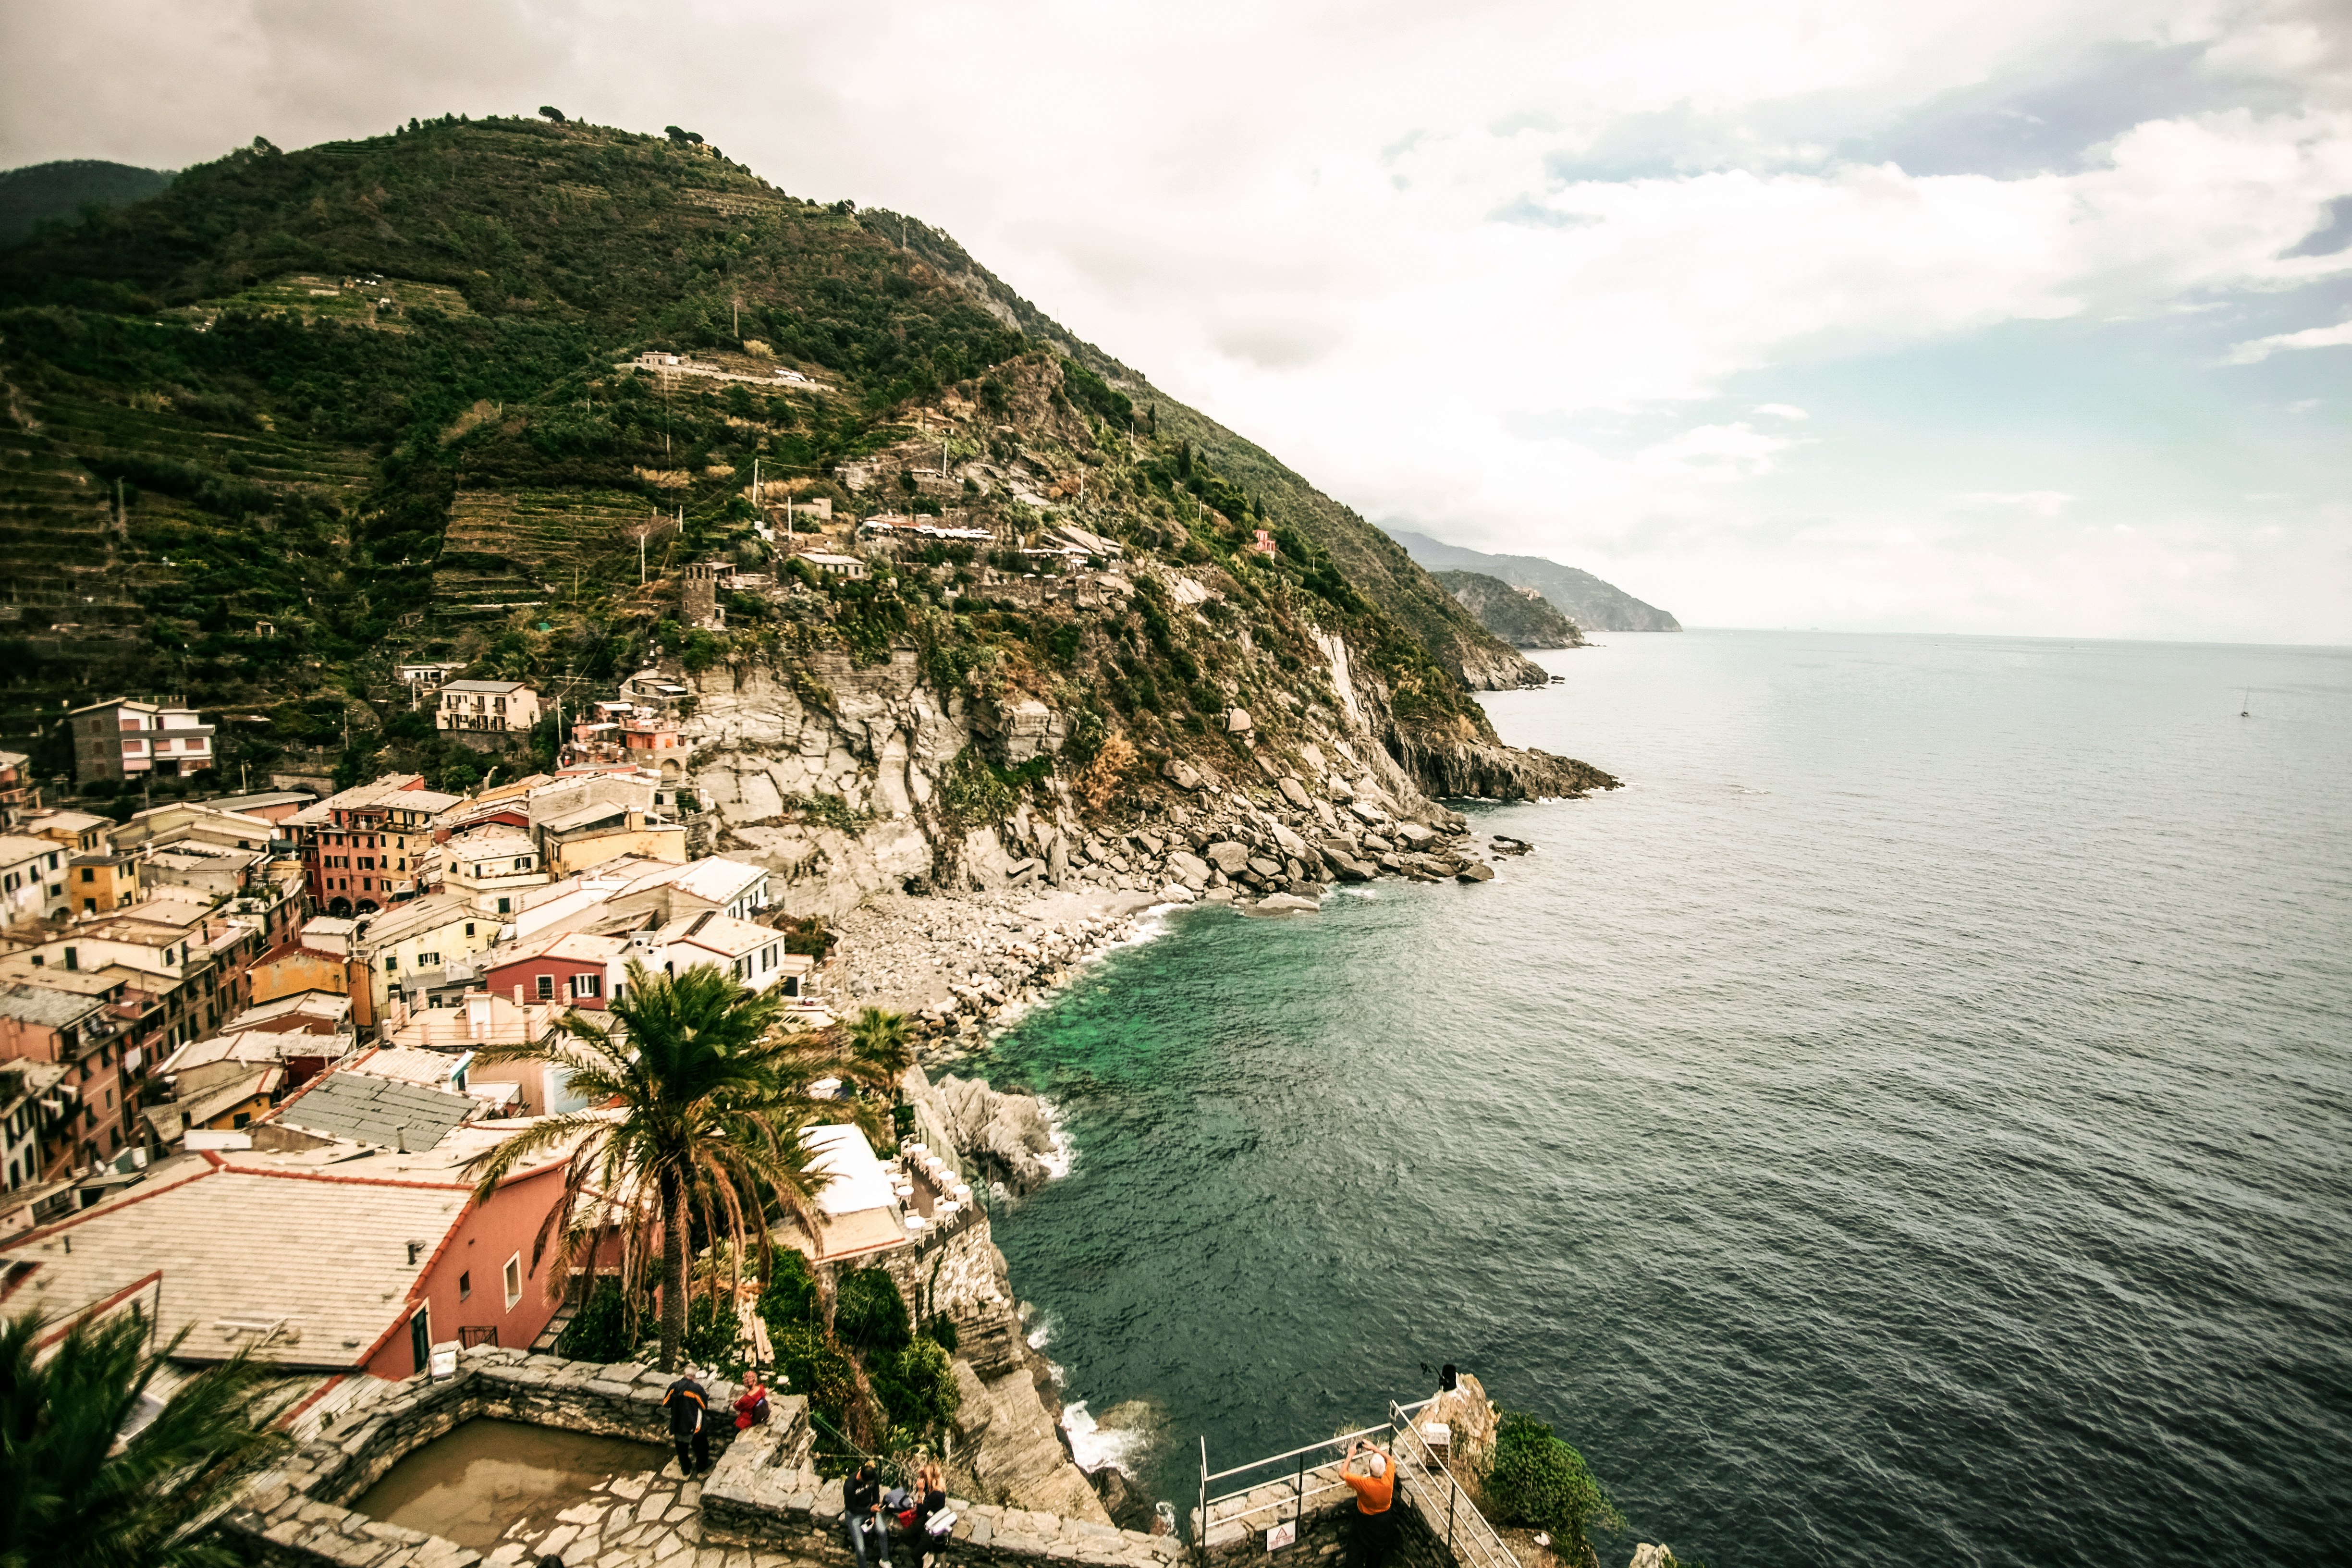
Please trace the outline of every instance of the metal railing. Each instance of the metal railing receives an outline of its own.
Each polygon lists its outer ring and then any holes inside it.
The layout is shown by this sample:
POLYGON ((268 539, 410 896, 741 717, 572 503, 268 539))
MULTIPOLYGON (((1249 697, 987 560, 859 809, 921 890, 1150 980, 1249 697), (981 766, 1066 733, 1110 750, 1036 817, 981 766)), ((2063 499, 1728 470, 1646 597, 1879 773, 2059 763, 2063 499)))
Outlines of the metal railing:
POLYGON ((1391 1450, 1399 1465, 1400 1501, 1410 1500, 1433 1536, 1444 1542, 1449 1555, 1463 1568, 1519 1568, 1518 1560, 1458 1481, 1443 1458, 1433 1451, 1411 1416, 1412 1413, 1425 1408, 1434 1400, 1407 1407, 1391 1404, 1391 1422, 1397 1433, 1391 1450))
POLYGON ((1345 1457, 1349 1446, 1360 1438, 1385 1439, 1397 1467, 1391 1507, 1410 1507, 1461 1568, 1519 1568, 1518 1561, 1421 1432, 1413 1417, 1436 1401, 1429 1399, 1408 1405, 1390 1402, 1388 1424, 1365 1428, 1221 1471, 1211 1472, 1203 1436, 1193 1544, 1197 1550, 1210 1546, 1225 1525, 1249 1532, 1302 1520, 1308 1504, 1347 1489, 1336 1478, 1309 1481, 1309 1473, 1345 1457), (1272 1475, 1212 1497, 1211 1486, 1264 1471, 1272 1475))

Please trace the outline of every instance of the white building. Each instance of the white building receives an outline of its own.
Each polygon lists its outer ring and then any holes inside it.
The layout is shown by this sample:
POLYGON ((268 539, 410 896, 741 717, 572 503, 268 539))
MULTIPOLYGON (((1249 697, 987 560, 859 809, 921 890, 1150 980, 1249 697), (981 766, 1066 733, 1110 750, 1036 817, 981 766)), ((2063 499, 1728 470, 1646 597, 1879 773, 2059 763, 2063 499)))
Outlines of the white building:
POLYGON ((462 679, 447 681, 440 687, 436 727, 443 731, 494 732, 526 732, 533 727, 540 715, 540 696, 524 682, 462 679))

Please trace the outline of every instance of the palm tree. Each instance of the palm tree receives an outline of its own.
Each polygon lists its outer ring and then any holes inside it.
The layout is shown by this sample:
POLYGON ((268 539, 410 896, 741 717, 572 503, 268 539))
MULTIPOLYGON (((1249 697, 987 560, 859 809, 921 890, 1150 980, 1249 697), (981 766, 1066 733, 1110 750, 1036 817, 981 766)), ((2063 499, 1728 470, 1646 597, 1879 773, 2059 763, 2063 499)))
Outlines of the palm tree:
POLYGON ((904 1014, 870 1006, 862 1009, 847 1027, 851 1075, 862 1084, 889 1089, 894 1104, 901 1094, 905 1070, 914 1063, 913 1035, 910 1020, 904 1014))
POLYGON ((567 1071, 569 1090, 590 1100, 589 1110, 546 1118, 475 1160, 479 1200, 538 1153, 568 1148, 563 1192, 534 1242, 533 1267, 561 1231, 550 1287, 556 1289, 617 1236, 624 1299, 639 1300, 656 1237, 660 1247, 661 1370, 674 1372, 687 1324, 690 1226, 730 1243, 734 1258, 753 1247, 764 1269, 770 1252, 769 1205, 777 1204, 818 1235, 813 1198, 823 1179, 811 1173, 803 1132, 828 1110, 808 1091, 823 1058, 804 1039, 777 1033, 782 999, 749 990, 717 965, 698 965, 677 974, 654 973, 632 960, 625 986, 608 1009, 618 1030, 570 1013, 555 1046, 511 1045, 484 1048, 481 1061, 546 1060, 567 1071))
POLYGON ((41 1358, 46 1324, 32 1313, 13 1318, 0 1331, 0 1568, 210 1568, 240 1561, 225 1544, 203 1538, 203 1528, 240 1486, 247 1465, 285 1440, 255 1422, 250 1403, 262 1369, 241 1359, 211 1367, 183 1382, 143 1426, 117 1445, 127 1425, 152 1399, 148 1388, 186 1334, 158 1350, 149 1347, 151 1324, 135 1312, 74 1322, 46 1360, 41 1358))

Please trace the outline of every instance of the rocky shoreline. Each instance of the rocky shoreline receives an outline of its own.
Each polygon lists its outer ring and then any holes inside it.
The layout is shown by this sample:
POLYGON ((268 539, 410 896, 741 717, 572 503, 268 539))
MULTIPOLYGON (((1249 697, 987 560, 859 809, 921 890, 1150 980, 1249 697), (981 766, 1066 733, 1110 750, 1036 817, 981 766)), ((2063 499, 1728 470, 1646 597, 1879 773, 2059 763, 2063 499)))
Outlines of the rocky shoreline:
POLYGON ((1482 844, 1461 814, 1424 800, 1403 806, 1369 776, 1349 783, 1335 775, 1311 786, 1293 774, 1276 779, 1271 803, 1215 786, 1180 763, 1170 764, 1170 781, 1183 792, 1118 827, 1073 834, 1035 826, 1035 843, 1024 844, 1019 820, 1005 830, 1017 847, 1033 848, 1019 886, 1001 890, 877 893, 837 919, 829 990, 844 1010, 877 1006, 911 1015, 929 1045, 926 1059, 946 1060, 1012 1009, 1037 1004, 1068 983, 1079 964, 1143 935, 1149 910, 1199 902, 1227 904, 1246 916, 1311 913, 1332 886, 1391 877, 1424 882, 1489 880, 1495 858, 1526 852, 1524 844, 1499 835, 1482 844))

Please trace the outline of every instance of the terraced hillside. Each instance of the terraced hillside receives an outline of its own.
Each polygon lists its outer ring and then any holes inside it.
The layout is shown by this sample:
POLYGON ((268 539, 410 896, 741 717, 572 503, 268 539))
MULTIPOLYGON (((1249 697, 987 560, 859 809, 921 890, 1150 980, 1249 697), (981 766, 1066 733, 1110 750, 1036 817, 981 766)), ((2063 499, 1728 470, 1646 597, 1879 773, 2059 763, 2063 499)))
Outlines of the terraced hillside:
POLYGON ((444 616, 535 605, 563 591, 555 579, 570 583, 583 574, 600 582, 635 566, 636 547, 627 531, 657 515, 653 501, 617 491, 537 489, 509 491, 462 490, 453 498, 444 546, 432 581, 436 610, 444 616))
POLYGON ((1296 707, 1338 636, 1391 695, 1401 752, 1493 741, 1466 689, 1541 678, 1379 534, 1265 454, 1172 401, 1021 304, 945 240, 899 239, 851 207, 793 199, 698 142, 535 121, 440 121, 287 154, 263 142, 181 174, 158 196, 0 253, 0 515, 17 618, 0 626, 0 731, 56 753, 58 704, 94 689, 169 689, 257 716, 223 751, 232 763, 352 736, 343 769, 434 763, 430 726, 383 701, 395 659, 452 657, 484 673, 597 683, 650 656, 775 662, 827 646, 866 658, 912 645, 940 686, 1026 679, 1086 714, 1088 731, 1169 748, 1212 732, 1244 694, 1296 707), (961 552, 858 584, 814 581, 802 598, 733 605, 724 635, 679 626, 675 576, 641 590, 634 531, 662 516, 646 563, 656 579, 709 553, 761 563, 753 467, 788 494, 826 498, 846 517, 885 508, 961 511, 1010 542, 1074 521, 1150 560, 1224 574, 1234 637, 1192 648, 1160 609, 1113 630, 973 607, 981 571, 1034 572, 1031 559, 961 552), (725 375, 634 367, 646 349, 689 356, 725 375))

